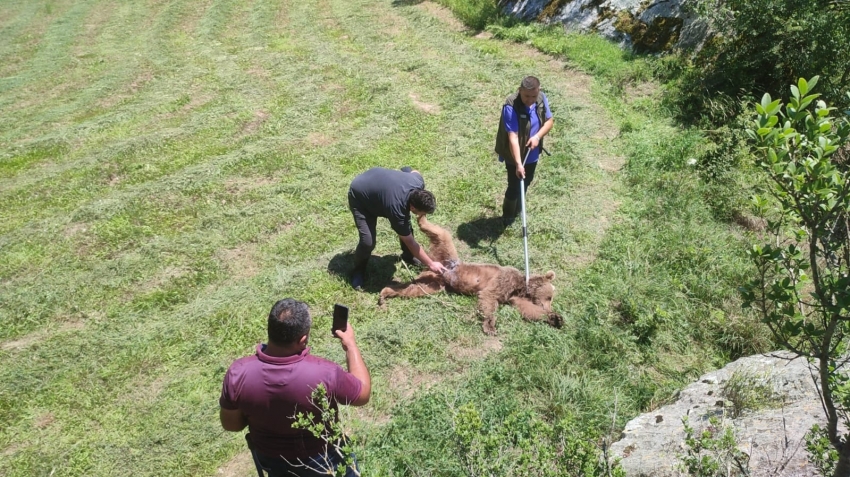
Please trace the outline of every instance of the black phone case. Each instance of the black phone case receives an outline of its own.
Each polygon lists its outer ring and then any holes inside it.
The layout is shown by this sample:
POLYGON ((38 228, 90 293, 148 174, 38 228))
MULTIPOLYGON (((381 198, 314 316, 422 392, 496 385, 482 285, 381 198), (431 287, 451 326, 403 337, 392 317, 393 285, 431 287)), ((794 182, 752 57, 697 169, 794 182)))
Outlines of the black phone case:
POLYGON ((340 330, 344 331, 347 330, 347 325, 349 312, 349 308, 343 305, 336 304, 334 308, 333 320, 332 329, 332 335, 335 335, 335 330, 340 330))

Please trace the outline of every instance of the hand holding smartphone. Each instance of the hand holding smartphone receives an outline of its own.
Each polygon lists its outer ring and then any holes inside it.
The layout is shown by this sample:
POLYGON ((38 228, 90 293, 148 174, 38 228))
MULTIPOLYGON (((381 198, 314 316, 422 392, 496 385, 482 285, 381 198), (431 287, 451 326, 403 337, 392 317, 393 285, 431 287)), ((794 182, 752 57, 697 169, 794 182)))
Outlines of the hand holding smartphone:
POLYGON ((332 328, 332 336, 336 336, 336 330, 346 331, 348 327, 348 322, 349 308, 346 306, 338 304, 335 304, 334 308, 332 328))

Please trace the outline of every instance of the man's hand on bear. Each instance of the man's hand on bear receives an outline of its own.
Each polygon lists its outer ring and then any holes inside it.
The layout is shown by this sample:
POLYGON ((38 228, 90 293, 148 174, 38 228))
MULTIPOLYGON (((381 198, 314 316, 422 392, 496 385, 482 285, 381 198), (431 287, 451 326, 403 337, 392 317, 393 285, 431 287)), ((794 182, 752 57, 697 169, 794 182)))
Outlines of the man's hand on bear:
POLYGON ((437 261, 431 261, 428 266, 431 271, 435 273, 441 274, 445 272, 447 270, 446 269, 443 265, 443 264, 437 261))

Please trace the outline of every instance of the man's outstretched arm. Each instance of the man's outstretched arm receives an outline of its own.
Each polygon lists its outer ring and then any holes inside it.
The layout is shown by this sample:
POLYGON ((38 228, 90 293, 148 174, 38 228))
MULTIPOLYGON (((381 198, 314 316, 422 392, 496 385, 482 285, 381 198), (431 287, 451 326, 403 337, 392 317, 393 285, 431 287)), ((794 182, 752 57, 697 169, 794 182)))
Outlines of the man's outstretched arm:
POLYGON ((442 273, 445 271, 445 267, 439 262, 432 260, 425 251, 423 247, 422 248, 411 234, 404 236, 400 236, 401 240, 412 254, 424 264, 432 271, 436 273, 442 273))
POLYGON ((335 335, 341 342, 342 347, 346 354, 348 372, 355 377, 361 382, 361 390, 358 398, 351 402, 350 405, 357 406, 365 405, 369 401, 371 394, 371 377, 356 343, 353 327, 351 323, 348 323, 346 330, 336 330, 335 335))

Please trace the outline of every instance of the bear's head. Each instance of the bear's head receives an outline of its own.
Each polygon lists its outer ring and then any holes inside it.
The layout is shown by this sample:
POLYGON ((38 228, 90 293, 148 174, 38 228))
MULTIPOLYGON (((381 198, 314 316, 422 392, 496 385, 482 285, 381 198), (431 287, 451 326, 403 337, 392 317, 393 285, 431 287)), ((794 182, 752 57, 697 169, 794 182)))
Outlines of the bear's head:
POLYGON ((549 271, 544 275, 535 275, 530 277, 527 290, 530 299, 536 304, 540 305, 547 311, 551 311, 551 304, 554 297, 555 287, 551 284, 555 277, 554 271, 549 271))
POLYGON ((552 283, 555 277, 554 271, 549 271, 544 275, 535 275, 529 278, 528 293, 530 299, 536 304, 541 306, 547 313, 547 320, 549 324, 557 328, 561 327, 563 322, 562 317, 551 309, 555 288, 552 283))

